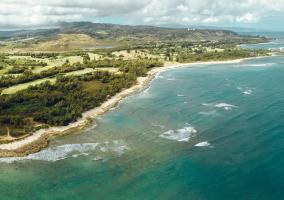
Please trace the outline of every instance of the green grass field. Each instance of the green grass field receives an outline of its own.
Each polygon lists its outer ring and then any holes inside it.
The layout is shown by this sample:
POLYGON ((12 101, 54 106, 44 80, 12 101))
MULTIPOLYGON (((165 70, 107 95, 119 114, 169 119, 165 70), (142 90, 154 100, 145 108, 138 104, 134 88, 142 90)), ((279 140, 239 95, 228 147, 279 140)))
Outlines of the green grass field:
MULTIPOLYGON (((28 87, 33 86, 46 82, 46 81, 50 81, 51 83, 55 83, 56 79, 57 78, 46 78, 34 81, 33 81, 26 83, 20 84, 13 86, 10 87, 3 90, 1 94, 13 94, 19 91, 27 89, 28 87)), ((89 73, 91 73, 95 71, 93 68, 87 68, 85 69, 72 72, 66 73, 65 76, 78 76, 83 75, 89 73)), ((101 71, 108 71, 112 73, 114 73, 118 71, 118 69, 116 68, 101 68, 96 70, 101 71)))
POLYGON ((56 80, 56 78, 46 78, 42 79, 26 83, 16 85, 3 90, 1 94, 13 94, 17 92, 28 88, 28 87, 37 85, 43 83, 47 81, 51 81, 49 82, 54 83, 56 80))

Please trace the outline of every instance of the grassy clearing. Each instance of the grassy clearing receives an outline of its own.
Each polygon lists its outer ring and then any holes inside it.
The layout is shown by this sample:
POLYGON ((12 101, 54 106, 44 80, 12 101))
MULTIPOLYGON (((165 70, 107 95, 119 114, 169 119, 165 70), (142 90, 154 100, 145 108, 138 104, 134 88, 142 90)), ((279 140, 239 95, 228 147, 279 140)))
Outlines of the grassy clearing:
POLYGON ((0 70, 0 76, 5 74, 6 73, 11 69, 12 69, 12 66, 8 66, 8 67, 3 68, 5 69, 0 70))
POLYGON ((47 81, 49 81, 53 83, 56 81, 56 78, 44 78, 46 79, 42 79, 26 83, 22 84, 19 84, 8 88, 3 90, 1 94, 12 94, 17 92, 28 88, 28 87, 37 85, 43 83, 47 81))
POLYGON ((34 73, 40 73, 40 72, 48 70, 53 68, 56 66, 48 66, 44 67, 38 66, 40 67, 35 67, 35 69, 31 71, 34 73))
POLYGON ((68 61, 72 64, 79 62, 79 63, 83 63, 83 57, 79 56, 69 56, 67 57, 60 57, 57 59, 56 59, 54 64, 58 65, 56 66, 61 66, 66 60, 70 60, 68 61))
POLYGON ((55 38, 45 42, 43 42, 34 46, 35 49, 43 49, 47 51, 62 51, 80 49, 95 48, 101 44, 95 39, 88 35, 84 34, 60 34, 55 38))
POLYGON ((65 76, 73 76, 71 75, 75 76, 79 76, 85 74, 94 72, 94 69, 92 68, 87 68, 85 69, 72 72, 66 73, 65 76))
POLYGON ((131 51, 121 50, 123 51, 118 51, 111 53, 117 57, 123 58, 124 60, 139 58, 159 58, 159 56, 153 55, 146 52, 144 52, 137 50, 129 50, 131 51))
MULTIPOLYGON (((41 72, 55 67, 59 67, 63 65, 66 61, 67 60, 69 60, 70 64, 73 64, 79 62, 79 63, 83 63, 83 58, 80 56, 69 56, 65 57, 61 56, 55 59, 53 58, 47 58, 43 59, 37 58, 33 58, 30 56, 9 56, 9 59, 15 59, 13 60, 22 59, 26 59, 30 60, 41 61, 48 64, 44 67, 40 66, 36 66, 32 71, 34 73, 39 73, 41 72)), ((0 70, 0 77, 3 73, 4 75, 8 70, 12 68, 12 66, 10 67, 8 67, 2 70, 0 70)))
POLYGON ((111 68, 97 68, 94 70, 101 71, 107 71, 111 73, 119 73, 119 69, 118 68, 114 68, 110 67, 111 68))
POLYGON ((43 59, 39 58, 33 58, 30 56, 9 56, 9 59, 15 59, 13 60, 22 59, 26 59, 31 60, 40 61, 44 62, 48 64, 48 66, 61 66, 67 59, 72 64, 78 62, 82 63, 83 61, 83 57, 79 56, 69 56, 65 57, 61 56, 55 59, 56 58, 47 58, 43 59))
POLYGON ((104 86, 104 84, 99 81, 95 80, 87 82, 85 82, 83 84, 84 89, 88 92, 93 93, 104 86))
POLYGON ((103 58, 103 56, 98 54, 90 53, 88 53, 89 56, 91 60, 95 60, 93 59, 98 60, 99 60, 103 58))

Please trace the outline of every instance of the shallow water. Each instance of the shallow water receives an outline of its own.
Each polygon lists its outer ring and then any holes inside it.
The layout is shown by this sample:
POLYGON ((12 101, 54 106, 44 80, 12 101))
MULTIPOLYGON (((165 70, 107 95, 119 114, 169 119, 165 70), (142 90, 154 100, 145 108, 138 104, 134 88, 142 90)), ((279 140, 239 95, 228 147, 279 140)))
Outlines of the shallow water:
POLYGON ((53 139, 50 148, 24 158, 0 159, 0 199, 75 199, 174 199, 222 200, 235 199, 284 199, 284 159, 283 155, 284 131, 284 56, 248 60, 235 64, 206 65, 176 69, 161 73, 152 83, 149 89, 128 98, 121 102, 118 108, 97 119, 94 126, 73 135, 53 139))

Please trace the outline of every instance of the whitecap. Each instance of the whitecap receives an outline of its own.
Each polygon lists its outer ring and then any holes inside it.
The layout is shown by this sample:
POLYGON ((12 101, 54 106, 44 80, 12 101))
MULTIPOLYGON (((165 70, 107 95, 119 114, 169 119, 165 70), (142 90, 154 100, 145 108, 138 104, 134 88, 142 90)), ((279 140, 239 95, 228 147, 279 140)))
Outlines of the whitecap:
POLYGON ((160 135, 160 137, 171 140, 179 141, 180 142, 188 142, 190 139, 196 135, 197 131, 195 128, 190 126, 191 127, 185 127, 181 129, 175 130, 170 130, 165 132, 160 135))
POLYGON ((203 141, 205 142, 201 142, 194 145, 194 146, 199 147, 209 147, 212 145, 207 141, 203 141))
POLYGON ((251 95, 253 93, 253 89, 246 87, 248 88, 238 87, 236 88, 244 94, 247 95, 251 95))
POLYGON ((247 90, 242 93, 246 95, 251 95, 253 91, 251 90, 247 90))
POLYGON ((99 161, 103 160, 103 158, 99 156, 92 159, 94 161, 99 161))
POLYGON ((237 106, 225 103, 219 103, 221 104, 216 104, 215 107, 218 108, 222 108, 226 110, 230 110, 234 108, 237 108, 237 106))
POLYGON ((181 94, 176 95, 179 97, 185 97, 185 95, 181 94))

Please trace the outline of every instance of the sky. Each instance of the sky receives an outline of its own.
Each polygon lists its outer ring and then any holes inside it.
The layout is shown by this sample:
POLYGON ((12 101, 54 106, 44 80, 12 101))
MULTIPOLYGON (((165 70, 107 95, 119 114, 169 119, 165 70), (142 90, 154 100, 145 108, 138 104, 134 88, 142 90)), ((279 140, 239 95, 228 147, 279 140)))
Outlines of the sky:
POLYGON ((245 27, 270 30, 284 30, 284 0, 0 0, 0 29, 27 28, 50 27, 56 26, 61 22, 86 21, 102 23, 126 24, 133 25, 156 25, 179 24, 183 25, 231 27, 245 27))

